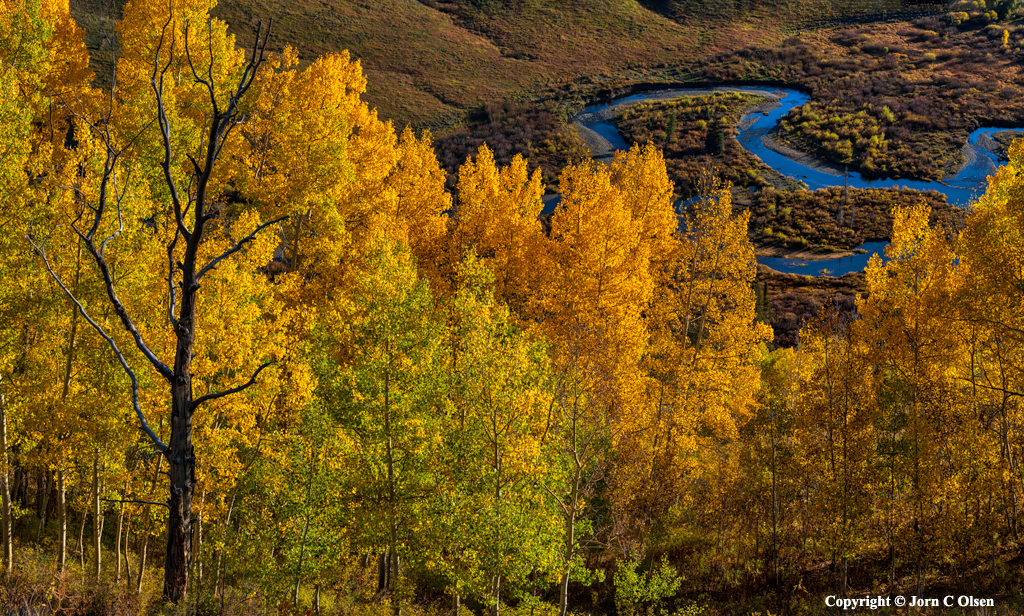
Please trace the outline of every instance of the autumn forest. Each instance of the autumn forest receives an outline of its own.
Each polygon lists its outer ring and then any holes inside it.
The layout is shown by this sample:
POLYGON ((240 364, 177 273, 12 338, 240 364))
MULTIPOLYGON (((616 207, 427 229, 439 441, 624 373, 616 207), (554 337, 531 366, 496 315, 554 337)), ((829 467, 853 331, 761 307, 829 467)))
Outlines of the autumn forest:
MULTIPOLYGON (((436 140, 427 128, 383 119, 365 99, 371 77, 347 51, 302 58, 265 17, 242 37, 211 15, 212 0, 129 1, 116 27, 117 51, 102 78, 66 0, 0 0, 0 614, 614 615, 834 614, 834 599, 905 596, 994 600, 990 615, 1024 610, 1024 141, 1005 151, 987 190, 964 210, 918 192, 857 193, 874 214, 855 230, 887 238, 886 260, 876 256, 851 280, 853 299, 815 300, 815 311, 783 337, 753 242, 790 207, 825 207, 815 192, 771 192, 771 174, 747 175, 730 130, 747 98, 733 97, 716 133, 697 111, 677 106, 658 125, 636 114, 623 116, 630 134, 649 133, 602 162, 560 128, 557 106, 545 117, 552 127, 525 150, 497 152, 481 137, 465 158, 454 156, 485 123, 448 131, 436 140), (665 159, 688 148, 714 156, 685 164, 665 159), (761 184, 755 199, 739 183, 761 184)), ((852 221, 827 216, 828 233, 853 237, 852 221)), ((976 613, 962 604, 922 613, 976 613)))

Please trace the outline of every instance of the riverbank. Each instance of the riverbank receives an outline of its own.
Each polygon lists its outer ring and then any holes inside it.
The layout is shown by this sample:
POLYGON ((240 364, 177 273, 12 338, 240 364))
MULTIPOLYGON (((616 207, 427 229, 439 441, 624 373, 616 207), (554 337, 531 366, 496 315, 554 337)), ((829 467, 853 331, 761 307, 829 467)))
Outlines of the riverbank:
MULTIPOLYGON (((572 118, 573 127, 590 152, 591 158, 607 163, 612 159, 616 149, 621 148, 625 142, 616 144, 605 136, 596 131, 592 127, 606 123, 610 124, 623 108, 642 103, 673 100, 685 97, 707 96, 718 93, 735 92, 757 96, 766 99, 744 109, 741 115, 742 119, 739 124, 740 131, 756 122, 758 114, 766 114, 777 109, 782 105, 781 100, 787 95, 784 91, 752 90, 724 87, 702 88, 676 89, 646 93, 642 95, 636 95, 589 112, 583 111, 572 118)), ((629 148, 631 143, 624 146, 629 148)))
POLYGON ((772 245, 755 245, 755 256, 789 259, 805 261, 822 261, 852 257, 859 254, 864 254, 868 251, 861 249, 838 250, 832 251, 823 251, 819 249, 794 248, 772 245))
POLYGON ((760 141, 763 146, 797 163, 819 172, 839 177, 844 177, 844 171, 821 158, 809 153, 797 150, 779 141, 769 132, 760 137, 760 141))

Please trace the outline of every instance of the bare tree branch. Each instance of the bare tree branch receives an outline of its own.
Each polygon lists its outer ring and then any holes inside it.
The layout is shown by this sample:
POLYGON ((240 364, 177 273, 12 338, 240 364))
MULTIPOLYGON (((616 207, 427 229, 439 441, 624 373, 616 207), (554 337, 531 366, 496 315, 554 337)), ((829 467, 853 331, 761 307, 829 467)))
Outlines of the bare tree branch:
POLYGON ((240 392, 255 384, 259 374, 266 368, 275 363, 271 361, 263 364, 257 369, 247 383, 225 390, 220 391, 215 393, 202 396, 192 401, 191 409, 194 410, 201 404, 205 402, 240 392))
POLYGON ((238 251, 247 243, 253 241, 258 233, 265 228, 288 218, 288 216, 283 216, 262 224, 257 227, 251 234, 241 239, 217 257, 200 269, 195 278, 196 283, 208 272, 216 267, 217 264, 225 258, 238 251))
POLYGON ((206 87, 208 91, 213 111, 215 116, 219 115, 219 108, 212 82, 212 66, 213 62, 212 43, 212 37, 208 37, 208 42, 210 46, 210 66, 208 67, 209 81, 200 77, 194 65, 189 46, 189 34, 192 23, 186 23, 184 35, 185 37, 185 47, 186 57, 191 71, 196 83, 200 83, 206 87))
POLYGON ((29 242, 39 253, 42 257, 47 271, 76 306, 83 317, 107 342, 114 352, 123 369, 129 377, 131 382, 132 398, 133 407, 141 427, 160 452, 165 454, 169 451, 167 447, 149 426, 140 406, 139 399, 139 389, 137 379, 115 341, 97 322, 90 317, 83 306, 52 268, 49 262, 44 243, 36 242, 31 227, 26 237, 29 242))
POLYGON ((99 500, 114 503, 134 504, 155 505, 170 508, 169 504, 165 502, 157 502, 134 499, 114 499, 102 498, 99 500))
MULTIPOLYGON (((104 256, 91 239, 84 235, 72 225, 73 229, 84 242, 87 249, 93 257, 102 276, 109 300, 127 332, 131 335, 137 347, 161 375, 168 380, 173 379, 173 371, 157 357, 155 353, 151 350, 142 338, 141 334, 117 295, 112 274, 104 256)), ((98 212, 96 218, 101 217, 98 212)))
MULTIPOLYGON (((105 257, 105 249, 108 243, 123 231, 123 211, 120 203, 126 194, 117 189, 116 172, 116 163, 121 155, 132 147, 142 132, 137 133, 128 144, 119 149, 114 147, 111 135, 97 127, 85 117, 72 113, 100 135, 106 153, 97 206, 91 205, 85 193, 76 186, 71 187, 93 213, 93 220, 88 232, 84 233, 76 226, 84 215, 84 208, 71 224, 71 228, 83 242, 96 263, 102 275, 108 296, 125 329, 131 334, 137 347, 163 377, 169 380, 173 375, 173 371, 157 357, 142 338, 141 334, 117 295, 114 283, 114 278, 105 257), (113 185, 119 225, 118 230, 104 240, 98 249, 94 240, 107 208, 108 188, 113 185)), ((66 103, 61 99, 66 108, 66 103)))
MULTIPOLYGON (((164 159, 161 164, 165 180, 168 186, 174 208, 176 223, 181 234, 187 240, 192 236, 184 224, 180 197, 175 183, 171 174, 171 157, 170 124, 166 112, 163 96, 164 75, 173 62, 170 58, 166 66, 160 69, 160 54, 168 26, 172 23, 173 13, 170 13, 163 27, 154 59, 154 66, 151 78, 151 84, 157 99, 157 116, 164 148, 164 159), (156 80, 159 73, 159 82, 156 80)), ((172 33, 171 45, 168 56, 173 56, 174 42, 172 33)))
POLYGON ((176 228, 174 239, 167 247, 168 263, 168 273, 167 278, 169 294, 169 304, 168 311, 169 321, 175 331, 178 329, 178 321, 174 315, 176 300, 176 294, 174 284, 174 272, 175 268, 173 259, 174 253, 178 240, 181 235, 180 230, 176 228))

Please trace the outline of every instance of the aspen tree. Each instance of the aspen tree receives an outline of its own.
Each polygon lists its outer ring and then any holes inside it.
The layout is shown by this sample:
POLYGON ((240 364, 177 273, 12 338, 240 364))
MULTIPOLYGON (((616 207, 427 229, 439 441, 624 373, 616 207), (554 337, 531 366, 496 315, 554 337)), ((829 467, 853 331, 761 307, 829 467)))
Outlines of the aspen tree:
POLYGON ((890 414, 904 424, 901 437, 904 455, 894 459, 898 475, 906 482, 907 490, 903 498, 907 511, 902 517, 902 530, 894 534, 904 539, 902 549, 915 564, 919 592, 923 591, 925 568, 942 552, 948 509, 939 503, 958 500, 951 493, 959 467, 951 427, 964 424, 964 407, 959 401, 959 387, 954 370, 961 364, 963 348, 950 324, 950 310, 962 279, 959 262, 942 230, 928 227, 928 208, 924 205, 894 209, 893 242, 885 249, 890 261, 884 264, 875 256, 866 270, 869 297, 858 300, 858 309, 864 320, 856 325, 867 345, 870 361, 880 372, 878 377, 889 390, 890 414))
POLYGON ((105 287, 106 301, 92 303, 76 297, 55 265, 60 255, 49 251, 49 232, 39 220, 29 235, 52 276, 77 305, 84 320, 104 338, 131 382, 131 393, 137 424, 167 461, 170 488, 164 595, 174 602, 186 596, 192 559, 192 501, 196 483, 193 414, 201 405, 251 387, 271 361, 269 357, 250 374, 236 379, 223 389, 196 396, 193 392, 193 358, 202 310, 198 310, 201 284, 216 267, 252 242, 272 220, 235 233, 231 246, 212 252, 206 241, 217 211, 213 203, 226 185, 218 161, 243 113, 241 105, 263 61, 266 37, 259 31, 248 61, 226 33, 226 25, 207 16, 211 4, 182 2, 164 6, 135 1, 127 6, 117 32, 125 53, 118 61, 114 91, 107 95, 55 91, 55 100, 73 121, 80 144, 74 155, 58 162, 51 185, 75 195, 79 213, 59 222, 84 244, 93 268, 91 275, 105 287), (154 247, 165 255, 166 304, 159 298, 149 303, 118 295, 125 290, 114 262, 125 248, 154 247), (148 378, 140 382, 133 366, 141 358, 168 387, 172 407, 169 444, 165 444, 147 419, 148 378), (97 320, 97 305, 104 305, 116 315, 117 330, 97 320), (166 222, 171 233, 142 241, 147 230, 166 222), (163 311, 167 317, 163 324, 147 322, 151 313, 163 311), (159 358, 173 354, 171 366, 159 358), (86 169, 85 177, 75 175, 77 169, 86 169))

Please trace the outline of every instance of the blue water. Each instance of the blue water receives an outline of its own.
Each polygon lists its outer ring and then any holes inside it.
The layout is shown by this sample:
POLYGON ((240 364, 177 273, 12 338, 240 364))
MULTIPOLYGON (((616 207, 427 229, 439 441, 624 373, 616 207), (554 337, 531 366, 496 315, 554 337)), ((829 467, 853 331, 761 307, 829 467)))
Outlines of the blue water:
POLYGON ((815 276, 824 275, 836 276, 845 273, 864 270, 872 256, 876 254, 884 261, 888 260, 884 252, 887 242, 869 242, 857 247, 868 252, 836 259, 816 260, 804 260, 775 257, 757 257, 758 263, 765 265, 777 271, 815 276))
MULTIPOLYGON (((774 128, 789 111, 809 101, 809 95, 791 89, 766 86, 726 86, 713 89, 725 91, 771 91, 785 94, 779 107, 766 114, 754 113, 747 117, 754 122, 738 134, 738 141, 745 148, 779 173, 805 183, 810 190, 847 184, 856 188, 876 188, 903 187, 921 190, 934 190, 945 194, 949 204, 964 207, 981 195, 987 187, 987 177, 994 173, 998 165, 997 157, 977 148, 975 160, 956 176, 939 181, 897 180, 887 179, 865 180, 858 172, 849 172, 845 179, 841 172, 832 174, 817 170, 790 159, 764 146, 760 138, 774 128)), ((827 275, 838 276, 864 268, 872 254, 877 253, 884 258, 884 243, 873 242, 859 246, 868 253, 841 259, 807 261, 772 257, 759 257, 757 261, 781 272, 822 276, 822 270, 827 270, 827 275)), ((657 99, 664 100, 676 90, 656 90, 624 97, 611 102, 588 106, 578 117, 626 103, 657 99)), ((625 149, 629 147, 611 121, 598 119, 582 120, 584 125, 607 139, 616 149, 625 149)), ((975 145, 981 135, 1007 130, 1003 128, 986 127, 975 130, 969 135, 968 142, 975 145)))

